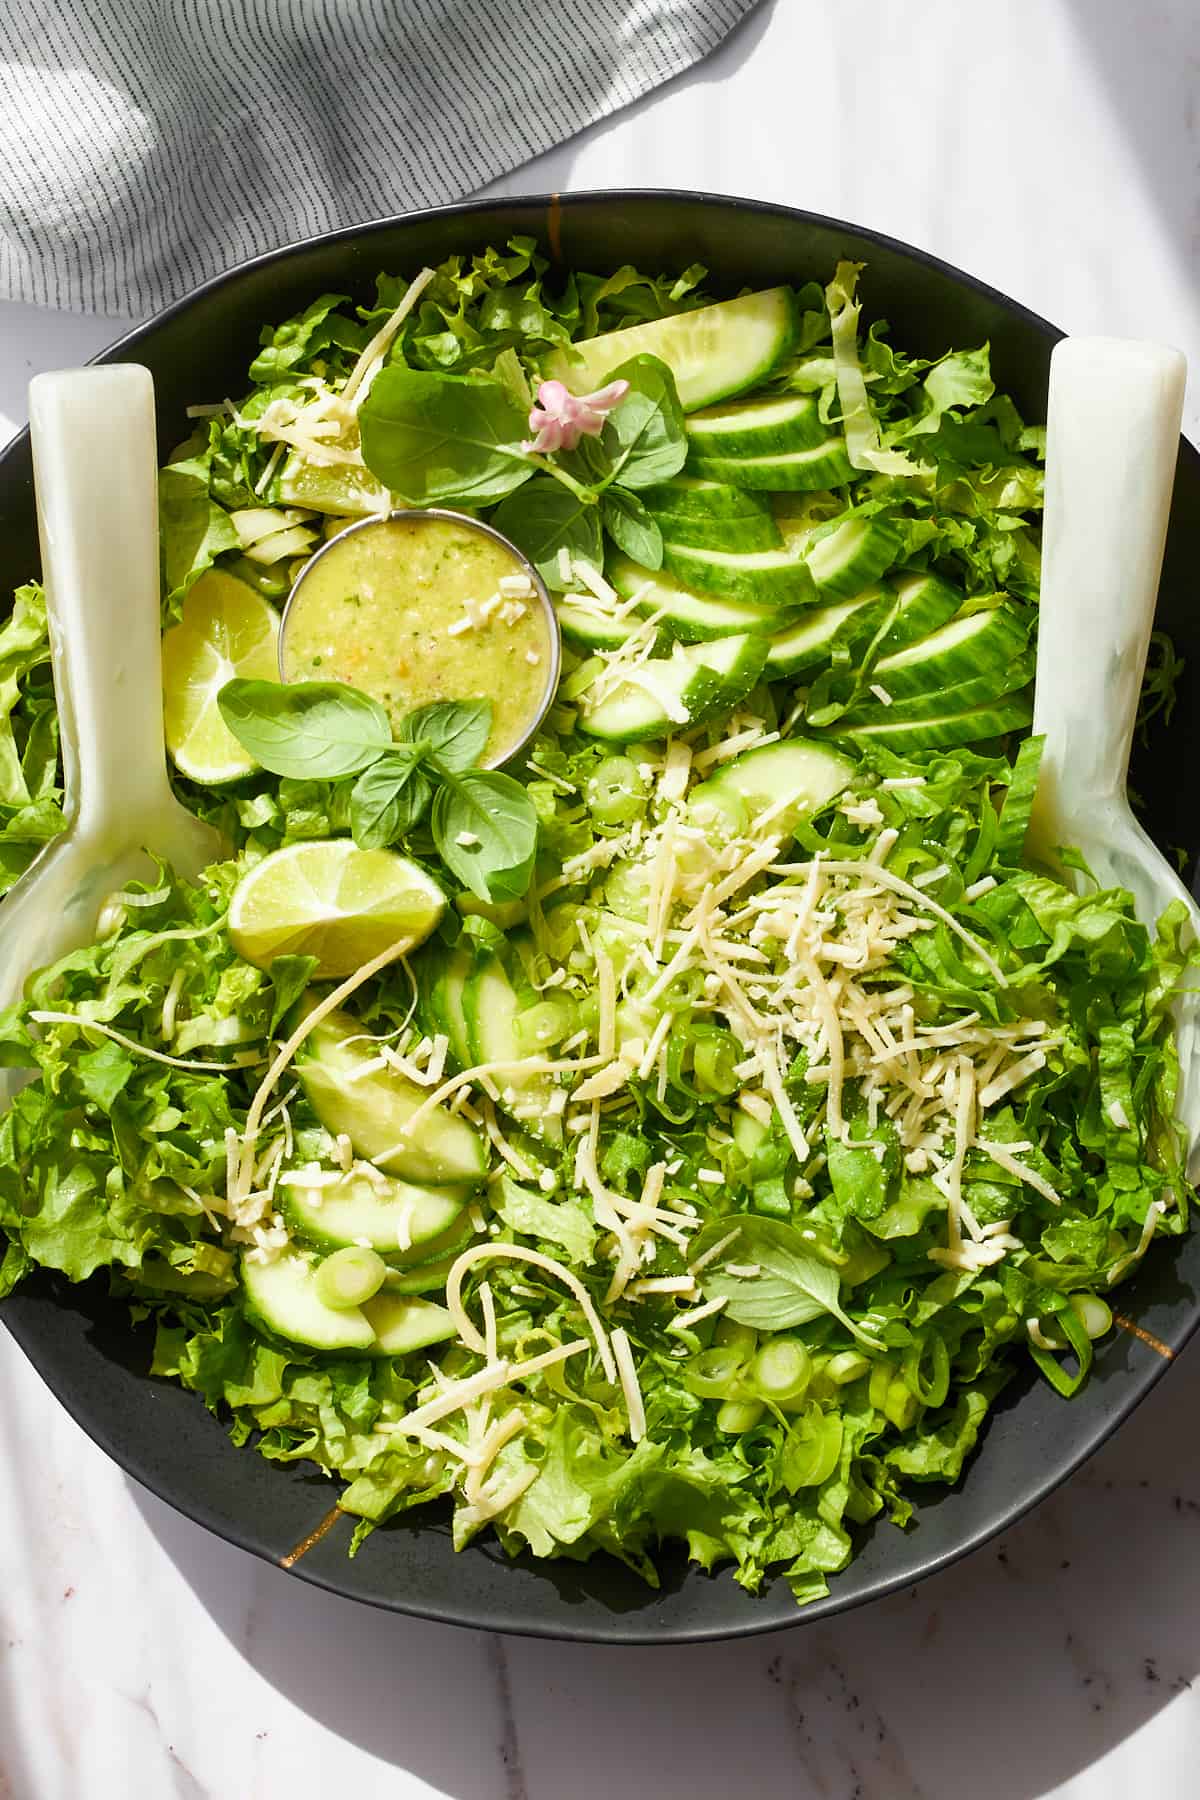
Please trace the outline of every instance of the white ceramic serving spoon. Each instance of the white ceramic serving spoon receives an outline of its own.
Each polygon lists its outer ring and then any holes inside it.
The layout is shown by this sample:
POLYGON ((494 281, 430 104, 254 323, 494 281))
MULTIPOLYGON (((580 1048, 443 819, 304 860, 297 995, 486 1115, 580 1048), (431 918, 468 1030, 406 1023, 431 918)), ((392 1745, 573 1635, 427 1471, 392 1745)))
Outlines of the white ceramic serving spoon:
MULTIPOLYGON (((1151 928, 1169 903, 1182 899, 1200 940, 1200 914, 1191 895, 1131 813, 1125 789, 1130 750, 1160 576, 1178 449, 1186 371, 1183 354, 1166 346, 1134 340, 1080 337, 1062 340, 1052 354, 1049 386, 1045 508, 1033 731, 1046 738, 1030 836, 1031 854, 1051 865, 1058 846, 1077 847, 1101 884, 1130 889, 1139 918, 1151 928)), ((1188 1133, 1194 1166, 1200 1157, 1200 999, 1184 994, 1175 1007, 1182 1082, 1177 1112, 1188 1133)))
POLYGON ((154 850, 188 878, 222 854, 220 837, 177 803, 169 788, 163 730, 157 510, 157 459, 153 383, 147 368, 129 364, 41 374, 30 383, 30 422, 43 568, 65 778, 67 830, 42 852, 0 905, 0 1006, 20 998, 28 974, 93 939, 104 901, 130 880, 152 872, 146 849, 154 850))

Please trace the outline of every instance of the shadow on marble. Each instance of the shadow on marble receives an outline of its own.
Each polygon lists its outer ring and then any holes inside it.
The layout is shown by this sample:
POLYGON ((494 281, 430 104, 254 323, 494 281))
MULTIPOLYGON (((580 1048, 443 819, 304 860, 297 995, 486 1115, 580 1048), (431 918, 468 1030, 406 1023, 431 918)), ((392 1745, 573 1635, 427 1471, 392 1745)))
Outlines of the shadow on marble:
POLYGON ((740 1643, 646 1650, 501 1639, 384 1614, 315 1590, 224 1545, 130 1484, 152 1533, 232 1645, 271 1685, 329 1730, 458 1800, 559 1800, 568 1768, 570 1800, 609 1800, 613 1792, 724 1800, 753 1767, 759 1786, 782 1783, 794 1800, 856 1792, 860 1800, 956 1800, 969 1768, 973 1800, 1035 1800, 1087 1768, 1136 1731, 1200 1675, 1200 1438, 1190 1427, 1200 1399, 1200 1344, 1185 1355, 1113 1442, 1024 1524, 962 1564, 903 1594, 830 1622, 740 1643))
POLYGON ((1131 5, 1128 0, 1064 0, 1078 42, 1103 79, 1111 104, 1115 128, 1126 136, 1140 162, 1146 199, 1167 227, 1168 244, 1185 271, 1194 277, 1200 258, 1200 9, 1193 0, 1158 0, 1154 6, 1131 5))

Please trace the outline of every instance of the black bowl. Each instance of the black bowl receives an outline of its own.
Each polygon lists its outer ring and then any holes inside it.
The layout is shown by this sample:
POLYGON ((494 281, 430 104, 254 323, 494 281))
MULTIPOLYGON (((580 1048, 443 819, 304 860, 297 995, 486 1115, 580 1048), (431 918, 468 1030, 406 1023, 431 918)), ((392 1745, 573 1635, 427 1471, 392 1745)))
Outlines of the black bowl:
MULTIPOLYGON (((42 1273, 3 1304, 3 1321, 72 1416, 126 1471, 199 1524, 320 1586, 387 1608, 466 1625, 571 1638, 643 1643, 696 1640, 761 1631, 819 1618, 887 1593, 945 1565, 1011 1524, 1074 1470, 1135 1407, 1200 1321, 1193 1284, 1200 1278, 1200 1233, 1153 1252, 1119 1297, 1125 1326, 1100 1347, 1090 1383, 1072 1403, 1028 1378, 1007 1389, 961 1488, 931 1493, 906 1534, 884 1524, 868 1531, 849 1570, 834 1578, 831 1596, 799 1612, 782 1582, 752 1599, 726 1575, 706 1577, 677 1555, 664 1557, 663 1586, 652 1593, 617 1562, 513 1562, 486 1542, 455 1556, 445 1519, 434 1508, 374 1533, 354 1562, 346 1557, 351 1521, 332 1510, 335 1490, 304 1465, 270 1466, 249 1450, 236 1450, 197 1397, 147 1377, 149 1345, 94 1282, 78 1288, 42 1273)), ((453 207, 355 229, 273 253, 211 283, 119 342, 99 361, 138 359, 155 374, 163 453, 186 432, 185 406, 241 391, 262 323, 280 321, 325 289, 367 295, 379 270, 408 270, 520 234, 533 234, 566 267, 608 270, 630 261, 655 270, 703 261, 717 290, 828 278, 839 257, 865 261, 867 311, 890 319, 897 342, 924 355, 990 340, 996 380, 1030 419, 1044 418, 1048 357, 1059 332, 1029 311, 927 254, 837 221, 774 206, 693 194, 649 191, 553 196, 453 207)), ((1187 661, 1175 717, 1139 752, 1133 778, 1159 844, 1197 848, 1190 790, 1178 772, 1195 765, 1200 724, 1200 610, 1192 603, 1200 557, 1200 455, 1182 445, 1159 614, 1187 661)), ((0 594, 28 578, 38 562, 28 439, 22 436, 0 458, 0 594)))

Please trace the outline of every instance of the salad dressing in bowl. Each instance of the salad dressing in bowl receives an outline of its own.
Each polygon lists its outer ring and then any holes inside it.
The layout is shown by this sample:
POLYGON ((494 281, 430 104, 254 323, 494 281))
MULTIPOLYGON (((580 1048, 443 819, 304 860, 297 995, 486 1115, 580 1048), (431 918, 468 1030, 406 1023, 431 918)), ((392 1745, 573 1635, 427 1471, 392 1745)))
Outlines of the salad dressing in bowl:
POLYGON ((340 530, 304 567, 293 587, 285 609, 279 641, 279 670, 283 681, 341 681, 362 690, 382 704, 394 727, 405 714, 431 703, 481 698, 490 700, 494 715, 483 764, 493 767, 510 759, 536 730, 552 699, 559 672, 559 639, 552 603, 534 569, 502 534, 464 514, 438 509, 413 509, 367 518, 340 530))

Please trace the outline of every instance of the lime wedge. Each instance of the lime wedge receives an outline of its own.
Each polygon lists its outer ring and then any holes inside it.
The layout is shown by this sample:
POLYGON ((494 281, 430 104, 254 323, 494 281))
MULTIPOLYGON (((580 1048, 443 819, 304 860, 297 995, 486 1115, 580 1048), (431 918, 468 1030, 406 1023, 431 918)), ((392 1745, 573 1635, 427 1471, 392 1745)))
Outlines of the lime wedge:
POLYGON ((360 850, 348 838, 294 844, 268 855, 245 875, 234 892, 228 915, 228 935, 241 957, 261 968, 268 968, 277 955, 313 955, 319 959, 314 979, 346 977, 394 944, 409 949, 423 941, 437 924, 446 903, 441 889, 415 863, 386 850, 360 850))
POLYGON ((162 647, 165 744, 177 768, 185 776, 208 785, 239 779, 258 765, 225 725, 217 705, 220 689, 234 677, 278 680, 277 647, 280 619, 270 604, 250 586, 224 571, 212 569, 197 581, 185 599, 181 621, 164 635, 162 647))
POLYGON ((393 503, 387 489, 366 469, 348 464, 318 466, 293 453, 282 467, 277 489, 279 498, 287 504, 299 505, 317 512, 338 516, 345 522, 348 516, 361 517, 388 511, 393 503))

